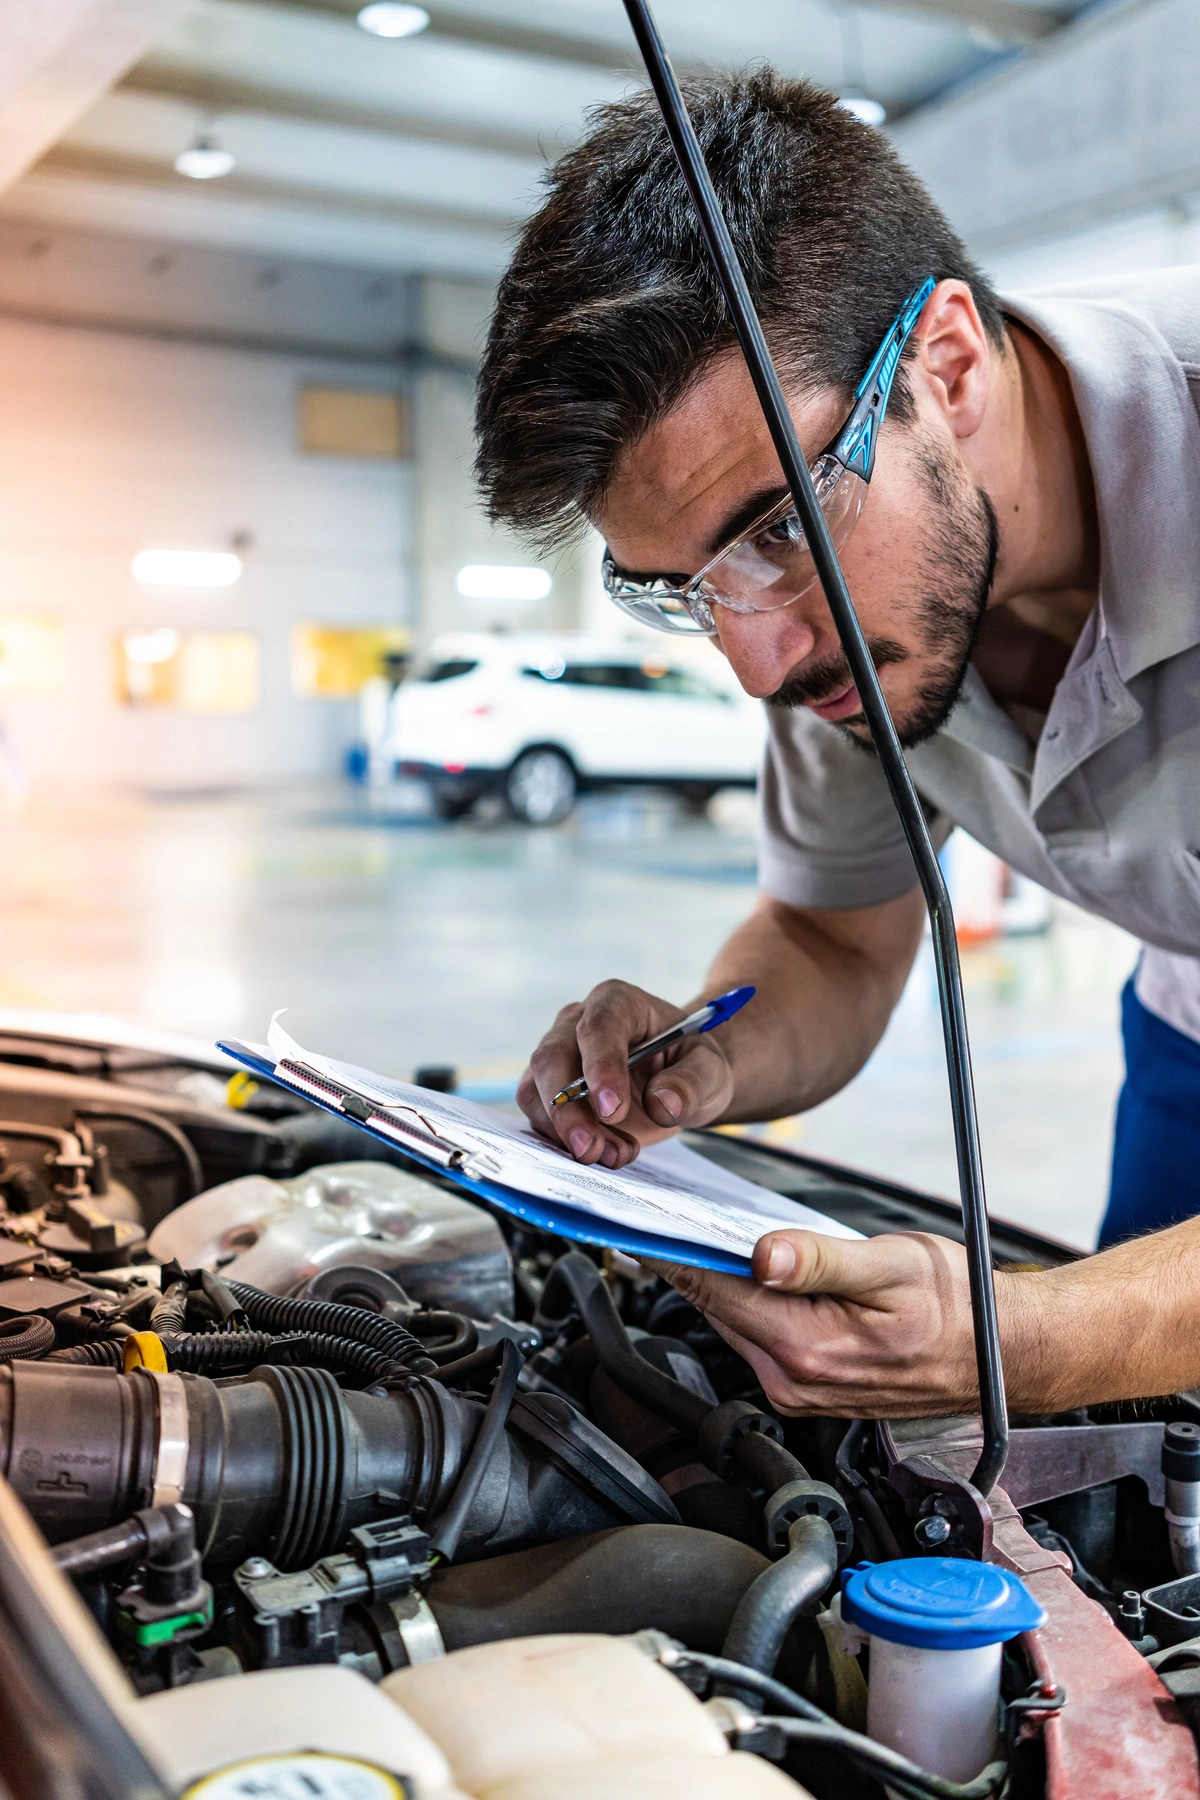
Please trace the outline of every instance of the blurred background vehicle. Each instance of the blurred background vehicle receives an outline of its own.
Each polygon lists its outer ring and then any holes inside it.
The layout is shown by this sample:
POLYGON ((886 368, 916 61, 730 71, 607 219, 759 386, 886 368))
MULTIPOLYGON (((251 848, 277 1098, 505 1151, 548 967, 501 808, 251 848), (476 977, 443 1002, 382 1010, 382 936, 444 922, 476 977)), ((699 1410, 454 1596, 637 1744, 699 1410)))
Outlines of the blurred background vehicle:
POLYGON ((651 785, 673 789, 700 811, 720 788, 755 786, 765 732, 762 708, 725 679, 723 683, 643 642, 573 634, 449 634, 433 642, 425 665, 394 691, 384 753, 398 774, 427 781, 440 817, 460 817, 486 792, 501 793, 514 818, 535 825, 555 824, 571 812, 580 791, 615 785, 651 785))

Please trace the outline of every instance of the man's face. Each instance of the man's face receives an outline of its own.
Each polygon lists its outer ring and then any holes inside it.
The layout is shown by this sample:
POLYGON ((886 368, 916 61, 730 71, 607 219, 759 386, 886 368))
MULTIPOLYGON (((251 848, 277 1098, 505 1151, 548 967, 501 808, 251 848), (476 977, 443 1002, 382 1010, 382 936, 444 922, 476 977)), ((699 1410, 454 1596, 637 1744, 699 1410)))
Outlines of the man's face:
MULTIPOLYGON (((958 695, 991 586, 997 551, 996 517, 986 495, 969 479, 937 408, 922 406, 918 388, 916 421, 885 424, 861 516, 841 555, 847 581, 902 742, 917 743, 940 728, 958 695)), ((786 491, 779 464, 741 357, 724 356, 621 461, 597 523, 621 569, 640 574, 691 575, 786 491)), ((714 605, 719 646, 747 692, 781 706, 805 705, 868 745, 871 739, 820 584, 816 582, 789 605, 749 615, 714 605)), ((805 453, 811 461, 840 427, 848 407, 843 396, 788 396, 805 453)))

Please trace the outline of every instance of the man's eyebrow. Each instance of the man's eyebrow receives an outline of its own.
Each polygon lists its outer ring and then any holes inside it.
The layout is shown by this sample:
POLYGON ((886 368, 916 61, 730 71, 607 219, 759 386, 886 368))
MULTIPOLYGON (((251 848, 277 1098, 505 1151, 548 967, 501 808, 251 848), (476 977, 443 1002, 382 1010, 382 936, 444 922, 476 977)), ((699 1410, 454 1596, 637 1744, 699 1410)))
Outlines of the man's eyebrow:
MULTIPOLYGON (((753 492, 719 523, 702 549, 702 566, 723 548, 742 534, 748 526, 785 498, 789 490, 786 485, 779 484, 753 492)), ((615 571, 622 577, 647 584, 659 579, 681 585, 692 577, 680 571, 659 569, 650 571, 635 570, 620 566, 615 571)))
POLYGON ((785 498, 789 491, 786 484, 778 484, 754 492, 722 521, 712 534, 705 548, 705 558, 712 558, 726 545, 737 538, 757 519, 785 498))

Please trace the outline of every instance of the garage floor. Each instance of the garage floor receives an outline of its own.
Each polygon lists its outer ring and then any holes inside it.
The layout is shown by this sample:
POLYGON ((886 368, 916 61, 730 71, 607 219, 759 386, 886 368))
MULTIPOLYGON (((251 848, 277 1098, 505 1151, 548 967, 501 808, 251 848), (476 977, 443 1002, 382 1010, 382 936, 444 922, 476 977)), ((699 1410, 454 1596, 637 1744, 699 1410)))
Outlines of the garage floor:
MULTIPOLYGON (((496 817, 448 825, 425 818, 403 794, 375 807, 366 796, 333 788, 266 796, 207 794, 166 799, 76 795, 38 798, 0 820, 6 849, 0 867, 0 1005, 110 1014, 199 1035, 262 1035, 273 1010, 289 1007, 288 1027, 308 1046, 404 1075, 420 1063, 453 1062, 468 1093, 499 1102, 510 1096, 525 1055, 557 1008, 604 976, 620 976, 682 1001, 695 989, 714 944, 749 910, 755 890, 750 797, 722 795, 707 819, 689 818, 668 798, 640 794, 591 797, 563 828, 531 832, 496 817)), ((994 1211, 1083 1246, 1090 1245, 1103 1205, 1112 1107, 1121 1072, 1115 1003, 1137 947, 1119 931, 1062 907, 1046 935, 1000 940, 963 955, 989 1192, 994 1211)), ((806 1117, 760 1128, 773 1138, 943 1193, 956 1191, 936 997, 926 949, 880 1050, 849 1090, 806 1117)))

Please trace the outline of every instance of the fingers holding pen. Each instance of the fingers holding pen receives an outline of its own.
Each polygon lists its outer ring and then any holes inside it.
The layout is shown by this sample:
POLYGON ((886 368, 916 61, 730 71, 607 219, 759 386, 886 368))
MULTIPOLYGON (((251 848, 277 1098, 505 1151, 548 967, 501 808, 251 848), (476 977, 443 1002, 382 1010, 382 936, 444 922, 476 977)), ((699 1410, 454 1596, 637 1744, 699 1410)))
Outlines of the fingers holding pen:
POLYGON ((684 1016, 680 1010, 622 981, 601 982, 589 995, 576 1024, 576 1038, 591 1105, 598 1121, 615 1126, 626 1120, 637 1101, 635 1078, 643 1078, 643 1071, 630 1071, 628 1060, 631 1049, 684 1016))
POLYGON ((675 1072, 696 1054, 696 1040, 688 1040, 666 1058, 656 1057, 630 1070, 628 1062, 631 1049, 686 1017, 682 1010, 625 982, 609 981, 598 985, 584 1001, 564 1008, 535 1051, 517 1098, 536 1130, 562 1143, 578 1161, 619 1169, 634 1159, 641 1143, 651 1141, 683 1124, 717 1116, 716 1098, 726 1085, 718 1073, 722 1060, 703 1050, 693 1067, 675 1072), (555 1105, 555 1097, 582 1075, 587 1084, 587 1097, 555 1105))
MULTIPOLYGON (((517 1100, 535 1130, 565 1147, 578 1162, 614 1168, 623 1166, 636 1156, 638 1144, 628 1133, 603 1124, 590 1097, 555 1106, 554 1097, 584 1072, 578 1030, 590 1002, 565 1006, 531 1056, 530 1065, 518 1087, 517 1100)), ((610 1110, 622 1111, 611 1106, 611 1095, 605 1094, 610 1110)), ((624 1074, 624 1056, 620 1058, 621 1069, 624 1074)))

